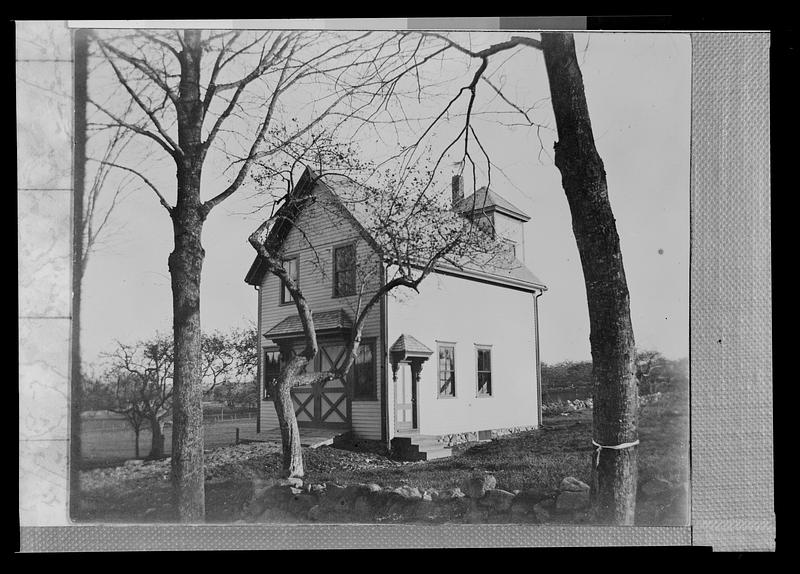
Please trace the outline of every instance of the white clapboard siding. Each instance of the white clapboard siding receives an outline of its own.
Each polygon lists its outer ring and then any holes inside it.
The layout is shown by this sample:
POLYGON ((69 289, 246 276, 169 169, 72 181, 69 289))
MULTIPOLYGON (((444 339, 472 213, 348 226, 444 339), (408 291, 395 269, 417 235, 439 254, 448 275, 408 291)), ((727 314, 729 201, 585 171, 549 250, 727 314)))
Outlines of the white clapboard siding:
POLYGON ((262 401, 261 418, 261 426, 262 432, 268 431, 279 427, 279 423, 276 410, 275 410, 273 401, 262 401))
MULTIPOLYGON (((356 315, 357 296, 333 298, 333 248, 348 243, 355 243, 359 269, 374 269, 369 278, 373 293, 379 277, 380 259, 349 218, 345 216, 335 204, 330 192, 318 184, 314 192, 318 200, 306 207, 289 233, 284 244, 285 259, 299 257, 299 285, 314 314, 343 308, 355 321, 356 315)), ((384 373, 382 367, 384 360, 382 353, 383 345, 381 338, 380 305, 375 305, 364 323, 362 338, 375 340, 376 386, 376 400, 371 402, 353 401, 352 416, 352 426, 357 436, 380 439, 381 429, 379 400, 384 373)), ((261 324, 262 334, 268 331, 285 318, 297 314, 295 304, 280 304, 281 282, 275 275, 267 273, 261 285, 261 324)), ((278 422, 271 400, 262 403, 262 429, 274 428, 278 422)), ((262 335, 260 341, 263 349, 274 345, 262 335)), ((365 302, 370 298, 371 294, 368 288, 362 297, 365 302)))
POLYGON ((352 404, 353 417, 352 424, 352 429, 356 437, 366 439, 381 440, 381 414, 379 401, 354 401, 352 404))
MULTIPOLYGON (((413 294, 401 302, 388 297, 388 340, 393 341, 403 333, 411 334, 434 352, 422 368, 417 397, 419 433, 433 435, 538 425, 538 387, 536 357, 536 331, 533 293, 445 275, 433 273, 427 279, 419 294, 413 294), (438 397, 438 347, 439 343, 455 346, 455 397, 438 397), (479 396, 477 386, 477 348, 491 349, 492 396, 479 396)), ((393 393, 389 392, 390 412, 394 417, 393 393)))

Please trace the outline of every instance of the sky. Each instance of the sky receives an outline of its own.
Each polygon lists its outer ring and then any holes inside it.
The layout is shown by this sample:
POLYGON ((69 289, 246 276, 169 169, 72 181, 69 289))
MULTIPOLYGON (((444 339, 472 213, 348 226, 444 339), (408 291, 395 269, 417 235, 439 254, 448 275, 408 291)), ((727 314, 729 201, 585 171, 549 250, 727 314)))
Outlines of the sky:
MULTIPOLYGON (((574 35, 597 147, 605 166, 610 200, 615 215, 631 300, 631 313, 637 348, 658 350, 671 359, 689 356, 689 162, 691 51, 688 34, 594 33, 574 35)), ((547 363, 590 359, 589 326, 585 289, 568 206, 551 153, 555 132, 542 53, 523 48, 504 60, 496 60, 486 73, 510 100, 527 107, 538 101, 532 117, 546 128, 501 125, 495 116, 476 116, 475 127, 493 162, 491 188, 532 217, 525 225, 526 264, 549 288, 539 300, 541 360, 547 363)), ((171 294, 167 260, 173 244, 171 222, 151 191, 143 187, 130 191, 112 214, 108 232, 91 256, 85 277, 82 342, 85 360, 91 364, 103 352, 113 350, 114 341, 131 342, 171 330, 171 294)), ((202 324, 205 330, 224 330, 256 323, 257 292, 243 280, 255 254, 246 239, 268 214, 253 212, 248 190, 239 193, 212 211, 202 233, 205 250, 201 295, 202 324)), ((490 87, 481 83, 475 110, 512 109, 494 97, 490 87)), ((482 32, 471 36, 472 48, 482 48, 508 37, 482 32)), ((175 173, 164 161, 153 164, 165 181, 175 173)), ((505 123, 520 123, 512 112, 501 117, 505 123)), ((434 144, 444 142, 449 130, 443 129, 434 144)))

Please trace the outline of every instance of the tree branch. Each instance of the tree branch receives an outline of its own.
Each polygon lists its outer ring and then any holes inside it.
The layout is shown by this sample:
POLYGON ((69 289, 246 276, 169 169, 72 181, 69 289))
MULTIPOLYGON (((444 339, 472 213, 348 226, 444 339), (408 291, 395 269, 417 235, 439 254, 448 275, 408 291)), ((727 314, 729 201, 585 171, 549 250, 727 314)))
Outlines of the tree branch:
POLYGON ((141 178, 155 193, 158 197, 161 204, 171 215, 172 213, 173 207, 169 205, 165 198, 152 182, 139 172, 131 168, 107 161, 93 159, 93 161, 129 172, 141 178))

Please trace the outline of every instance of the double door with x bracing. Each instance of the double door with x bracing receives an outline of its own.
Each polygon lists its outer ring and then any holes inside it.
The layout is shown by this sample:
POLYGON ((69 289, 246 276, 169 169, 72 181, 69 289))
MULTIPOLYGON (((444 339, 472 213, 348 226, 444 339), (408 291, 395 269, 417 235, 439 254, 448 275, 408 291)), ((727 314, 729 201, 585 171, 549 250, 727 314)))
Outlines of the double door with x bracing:
MULTIPOLYGON (((351 402, 343 381, 338 378, 321 384, 296 387, 292 390, 292 394, 298 426, 305 427, 340 428, 351 428, 351 402)), ((343 360, 345 349, 344 342, 319 342, 319 351, 315 360, 315 371, 324 371, 336 367, 343 360)))

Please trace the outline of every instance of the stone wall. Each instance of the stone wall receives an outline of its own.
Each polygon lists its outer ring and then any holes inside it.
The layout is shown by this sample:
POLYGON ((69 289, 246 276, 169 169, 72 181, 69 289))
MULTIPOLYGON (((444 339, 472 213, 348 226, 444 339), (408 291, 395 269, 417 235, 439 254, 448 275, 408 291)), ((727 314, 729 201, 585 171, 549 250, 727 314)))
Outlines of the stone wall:
MULTIPOLYGON (((468 432, 440 435, 440 442, 449 447, 458 444, 468 442, 474 442, 480 440, 479 434, 476 430, 475 432, 468 432)), ((516 427, 494 429, 490 430, 490 438, 492 439, 512 434, 534 430, 538 427, 534 426, 520 426, 516 427)))
POLYGON ((498 487, 495 477, 490 474, 476 473, 463 481, 460 487, 444 490, 428 489, 422 490, 413 486, 385 487, 375 484, 354 484, 343 486, 334 483, 310 484, 296 478, 261 484, 257 487, 253 498, 245 510, 246 522, 270 521, 278 512, 291 514, 302 521, 402 523, 413 522, 444 523, 575 523, 588 522, 589 486, 569 476, 557 490, 549 492, 535 489, 508 491, 498 487))

